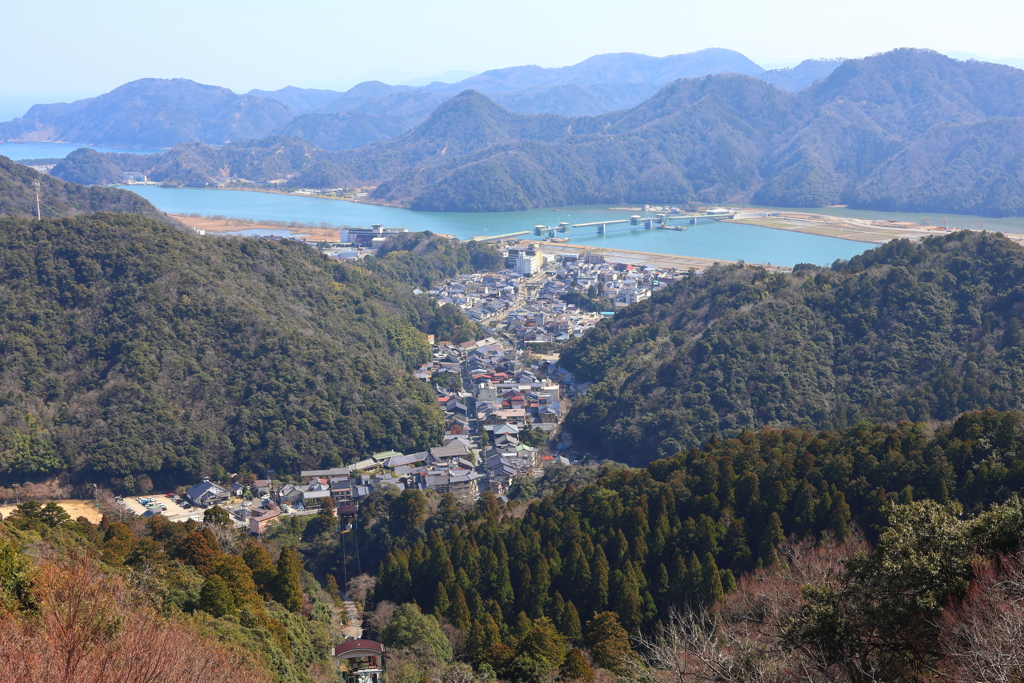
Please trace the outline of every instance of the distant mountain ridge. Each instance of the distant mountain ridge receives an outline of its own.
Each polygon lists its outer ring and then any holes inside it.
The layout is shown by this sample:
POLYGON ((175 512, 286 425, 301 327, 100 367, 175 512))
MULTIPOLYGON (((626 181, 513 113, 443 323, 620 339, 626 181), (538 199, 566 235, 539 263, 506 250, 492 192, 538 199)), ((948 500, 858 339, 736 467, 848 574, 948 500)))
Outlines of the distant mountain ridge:
POLYGON ((299 88, 292 86, 288 86, 274 91, 270 91, 255 89, 248 91, 248 95, 277 101, 301 113, 305 113, 329 101, 338 95, 337 91, 317 89, 299 88))
MULTIPOLYGON (((822 81, 793 94, 742 75, 718 75, 675 81, 635 108, 591 117, 545 119, 550 130, 512 142, 502 135, 460 157, 433 158, 392 176, 377 176, 376 198, 425 210, 511 210, 549 205, 618 202, 664 203, 746 201, 775 206, 824 206, 837 204, 892 210, 899 209, 1002 216, 1024 214, 1024 179, 1017 150, 1024 148, 1020 130, 1024 115, 1024 71, 982 62, 959 62, 926 50, 899 50, 861 60, 846 61, 822 81)), ((446 126, 438 118, 450 112, 440 107, 427 123, 393 140, 351 152, 356 170, 377 157, 395 155, 399 147, 422 147, 423 139, 446 126)), ((450 136, 459 137, 457 126, 448 126, 450 136)))
POLYGON ((162 148, 195 141, 215 145, 274 134, 295 135, 310 134, 316 143, 328 149, 347 149, 407 131, 425 120, 440 104, 466 89, 476 89, 518 113, 555 113, 567 116, 596 115, 637 105, 673 79, 731 72, 777 80, 779 87, 800 88, 822 75, 819 71, 795 69, 784 77, 775 77, 736 51, 714 48, 691 53, 657 58, 633 53, 598 55, 571 66, 552 68, 521 66, 493 70, 452 83, 436 82, 421 86, 390 85, 376 81, 363 82, 344 92, 288 86, 274 91, 253 90, 244 95, 183 79, 140 79, 98 97, 70 103, 35 105, 24 117, 0 124, 0 141, 68 141, 129 148, 162 148), (355 117, 327 116, 345 113, 360 115, 355 117))
MULTIPOLYGON (((1016 151, 1024 148, 1024 71, 993 64, 957 61, 927 50, 902 50, 845 62, 824 79, 794 94, 740 73, 675 80, 635 108, 593 116, 525 115, 507 110, 480 92, 466 91, 441 104, 424 123, 396 137, 344 151, 323 151, 300 139, 277 137, 214 148, 198 145, 179 148, 151 161, 153 179, 204 185, 223 172, 252 180, 278 180, 301 187, 376 186, 372 199, 420 210, 461 211, 519 210, 544 206, 618 202, 669 203, 745 201, 774 206, 816 207, 840 204, 866 208, 1004 216, 1024 214, 1024 181, 1016 151)), ((145 162, 142 157, 111 160, 120 168, 145 162)))
POLYGON ((0 124, 0 141, 67 141, 128 148, 152 148, 169 147, 182 142, 201 142, 218 145, 231 140, 265 136, 296 116, 296 111, 276 101, 234 93, 225 88, 200 84, 187 79, 142 79, 128 83, 100 96, 70 103, 35 105, 21 118, 0 124))
MULTIPOLYGON (((414 98, 440 98, 427 90, 366 83, 344 95, 356 111, 333 114, 330 123, 312 112, 277 130, 281 135, 233 143, 217 148, 194 143, 154 158, 108 156, 115 168, 145 172, 157 181, 204 186, 223 176, 303 187, 375 186, 373 200, 423 210, 460 211, 518 210, 552 205, 618 202, 647 203, 711 203, 742 201, 774 206, 816 207, 843 204, 858 208, 1005 216, 1024 214, 1024 175, 1017 160, 1024 145, 1024 71, 992 63, 958 61, 928 50, 905 49, 841 63, 813 62, 755 77, 732 73, 674 80, 631 109, 574 117, 549 113, 526 115, 511 111, 478 91, 464 91, 440 103, 424 121, 408 131, 389 138, 415 115, 414 98), (831 70, 828 76, 795 93, 767 83, 813 77, 831 70)), ((585 101, 584 85, 552 85, 585 101)), ((525 97, 518 90, 504 97, 525 97)))

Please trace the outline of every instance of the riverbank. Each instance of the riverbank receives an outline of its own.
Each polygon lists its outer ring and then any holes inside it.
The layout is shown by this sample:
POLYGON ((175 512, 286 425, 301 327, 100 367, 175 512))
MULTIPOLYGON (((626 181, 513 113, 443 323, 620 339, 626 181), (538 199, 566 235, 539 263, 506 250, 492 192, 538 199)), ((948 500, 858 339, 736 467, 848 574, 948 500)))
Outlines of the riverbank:
MULTIPOLYGON (((246 192, 259 193, 304 198, 340 201, 403 209, 409 208, 401 204, 377 199, 370 199, 369 195, 377 186, 357 187, 346 193, 328 195, 313 191, 273 189, 267 186, 253 186, 242 184, 225 186, 194 188, 185 188, 192 189, 215 191, 246 192)), ((152 182, 134 184, 137 185, 146 185, 171 189, 184 189, 180 188, 165 186, 160 183, 152 182)), ((115 187, 129 187, 133 186, 115 185, 115 187)))
MULTIPOLYGON (((549 255, 576 254, 593 254, 602 256, 607 262, 634 265, 644 265, 664 269, 673 268, 684 271, 691 269, 701 272, 715 265, 736 263, 734 261, 687 256, 673 255, 600 247, 543 242, 539 244, 542 252, 549 255)), ((790 272, 790 267, 761 264, 768 269, 783 272, 790 272)))
POLYGON ((252 231, 269 231, 265 234, 274 234, 280 231, 287 231, 291 236, 311 241, 339 242, 341 229, 303 226, 277 225, 267 225, 254 220, 231 218, 224 219, 209 217, 198 217, 187 214, 174 214, 169 215, 195 230, 216 234, 253 236, 259 234, 252 231))
MULTIPOLYGON (((869 220, 810 213, 786 212, 772 212, 767 216, 760 216, 763 212, 740 211, 735 219, 721 221, 723 222, 753 225, 774 229, 830 237, 852 241, 876 244, 883 244, 895 239, 921 240, 927 237, 945 234, 962 229, 978 230, 975 228, 952 228, 945 226, 924 225, 907 221, 869 220), (759 214, 752 217, 751 213, 759 214)), ((1024 244, 1024 234, 1004 233, 1011 240, 1024 244)))

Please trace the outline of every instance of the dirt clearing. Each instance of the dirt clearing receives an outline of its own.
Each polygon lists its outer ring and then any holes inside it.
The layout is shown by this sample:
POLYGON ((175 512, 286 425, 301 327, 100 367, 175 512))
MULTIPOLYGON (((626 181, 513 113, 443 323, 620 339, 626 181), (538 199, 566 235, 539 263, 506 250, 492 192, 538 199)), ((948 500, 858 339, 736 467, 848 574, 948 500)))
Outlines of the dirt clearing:
MULTIPOLYGON (((68 512, 72 519, 76 519, 80 516, 86 517, 90 522, 97 523, 101 520, 101 513, 96 507, 95 502, 90 500, 60 500, 62 501, 54 501, 68 512)), ((16 505, 4 505, 0 507, 0 513, 6 518, 16 507, 16 505)), ((43 506, 47 502, 41 502, 43 506)))

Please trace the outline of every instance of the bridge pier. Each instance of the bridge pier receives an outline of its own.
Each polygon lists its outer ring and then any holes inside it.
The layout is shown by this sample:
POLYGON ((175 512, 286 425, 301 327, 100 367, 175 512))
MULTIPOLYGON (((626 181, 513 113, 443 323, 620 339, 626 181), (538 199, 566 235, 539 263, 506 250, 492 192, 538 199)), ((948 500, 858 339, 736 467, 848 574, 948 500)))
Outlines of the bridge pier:
POLYGON ((601 223, 597 225, 597 234, 606 234, 607 230, 606 224, 605 223, 601 223))

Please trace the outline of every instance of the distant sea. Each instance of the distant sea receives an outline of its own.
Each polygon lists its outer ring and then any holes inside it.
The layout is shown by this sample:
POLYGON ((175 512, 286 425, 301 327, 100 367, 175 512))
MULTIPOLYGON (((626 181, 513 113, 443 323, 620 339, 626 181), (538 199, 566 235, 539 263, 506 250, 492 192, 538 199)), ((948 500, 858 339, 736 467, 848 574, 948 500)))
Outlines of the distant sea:
POLYGON ((101 152, 149 154, 167 151, 159 149, 129 149, 105 147, 87 144, 30 142, 18 143, 7 142, 0 144, 0 154, 16 161, 26 159, 63 158, 73 151, 80 148, 88 148, 101 152))
MULTIPOLYGON (((326 223, 338 226, 367 226, 377 223, 390 227, 405 227, 412 231, 431 231, 464 239, 476 236, 494 236, 533 229, 536 224, 556 225, 563 220, 574 224, 627 219, 636 211, 612 210, 605 206, 576 206, 512 212, 475 213, 426 212, 337 200, 245 191, 164 188, 150 185, 124 186, 149 200, 158 208, 168 213, 193 213, 250 219, 326 223)), ((689 227, 686 231, 651 230, 635 229, 623 224, 609 226, 607 235, 596 235, 593 228, 574 230, 570 235, 572 244, 657 253, 790 266, 803 262, 825 265, 839 259, 848 259, 870 248, 870 244, 741 224, 707 223, 689 227)), ((250 234, 274 234, 269 231, 246 230, 250 234)))

